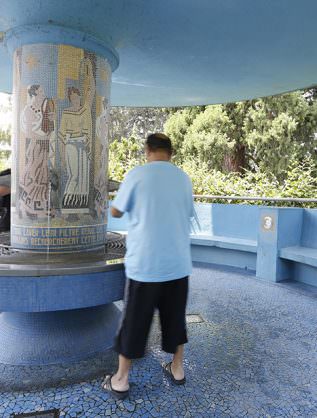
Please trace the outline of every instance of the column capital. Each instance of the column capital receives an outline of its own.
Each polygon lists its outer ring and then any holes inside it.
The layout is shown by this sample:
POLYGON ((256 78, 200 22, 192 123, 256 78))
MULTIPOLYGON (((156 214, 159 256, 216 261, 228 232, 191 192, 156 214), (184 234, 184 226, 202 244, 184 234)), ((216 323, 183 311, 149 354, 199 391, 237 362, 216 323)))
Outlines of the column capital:
POLYGON ((112 71, 115 71, 119 64, 119 56, 115 49, 110 44, 107 44, 90 34, 69 28, 50 24, 46 25, 36 24, 38 25, 26 25, 16 27, 6 32, 4 40, 9 52, 12 54, 14 50, 24 45, 31 44, 62 44, 69 45, 93 52, 107 59, 111 67, 112 71))

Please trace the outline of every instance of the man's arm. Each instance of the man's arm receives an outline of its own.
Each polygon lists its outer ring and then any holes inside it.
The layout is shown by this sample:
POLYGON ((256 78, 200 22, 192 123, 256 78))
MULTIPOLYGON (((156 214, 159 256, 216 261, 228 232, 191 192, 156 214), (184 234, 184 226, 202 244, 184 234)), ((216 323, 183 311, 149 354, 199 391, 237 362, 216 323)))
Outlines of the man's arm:
POLYGON ((133 202, 133 192, 135 184, 133 173, 136 170, 134 169, 128 173, 123 181, 120 185, 119 189, 111 205, 110 209, 111 215, 115 218, 121 218, 125 212, 130 212, 133 202))
POLYGON ((0 197, 10 194, 10 187, 4 185, 0 185, 0 197))
POLYGON ((120 218, 122 217, 124 213, 120 211, 116 208, 113 206, 111 206, 111 213, 112 217, 116 218, 120 218))

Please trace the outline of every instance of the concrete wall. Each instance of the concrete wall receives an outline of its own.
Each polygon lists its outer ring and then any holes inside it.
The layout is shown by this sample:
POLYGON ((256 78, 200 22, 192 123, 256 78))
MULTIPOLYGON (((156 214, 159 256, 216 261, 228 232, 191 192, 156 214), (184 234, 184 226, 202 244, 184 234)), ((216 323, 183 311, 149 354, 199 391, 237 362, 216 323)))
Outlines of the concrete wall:
POLYGON ((305 209, 303 215, 303 225, 301 237, 301 245, 305 247, 312 247, 317 249, 317 209, 305 209))
MULTIPOLYGON (((292 208, 239 205, 196 203, 195 207, 196 215, 192 222, 192 254, 193 260, 239 268, 254 271, 258 278, 268 281, 276 282, 290 279, 317 286, 317 209, 292 208)), ((126 231, 128 227, 128 217, 126 214, 122 219, 118 220, 109 216, 108 226, 109 230, 126 231)))
MULTIPOLYGON (((195 203, 195 217, 192 221, 192 233, 199 235, 209 235, 230 236, 240 238, 247 238, 256 240, 257 236, 257 227, 259 216, 259 208, 258 206, 214 204, 202 203, 195 203)), ((112 217, 109 210, 108 217, 108 231, 126 231, 128 228, 129 214, 124 214, 122 218, 118 219, 112 217)))

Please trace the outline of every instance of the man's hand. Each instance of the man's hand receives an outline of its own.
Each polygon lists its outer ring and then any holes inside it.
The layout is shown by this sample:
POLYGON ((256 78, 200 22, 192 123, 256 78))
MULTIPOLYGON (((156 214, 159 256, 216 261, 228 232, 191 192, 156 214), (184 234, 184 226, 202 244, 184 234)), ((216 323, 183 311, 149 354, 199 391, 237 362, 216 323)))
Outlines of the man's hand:
POLYGON ((117 218, 121 218, 123 216, 123 212, 120 211, 116 208, 112 206, 111 207, 111 213, 112 217, 117 218))

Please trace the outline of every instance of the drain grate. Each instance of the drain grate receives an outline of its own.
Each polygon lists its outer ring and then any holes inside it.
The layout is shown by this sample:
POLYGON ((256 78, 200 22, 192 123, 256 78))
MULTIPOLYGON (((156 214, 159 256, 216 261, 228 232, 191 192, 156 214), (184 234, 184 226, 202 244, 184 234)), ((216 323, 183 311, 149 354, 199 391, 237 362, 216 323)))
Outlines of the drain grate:
POLYGON ((53 410, 39 411, 29 413, 15 414, 11 417, 13 418, 34 418, 32 417, 41 418, 59 418, 60 416, 59 410, 55 409, 51 409, 53 410))
POLYGON ((199 314, 187 314, 186 317, 186 322, 189 323, 200 323, 205 322, 201 315, 199 314))

